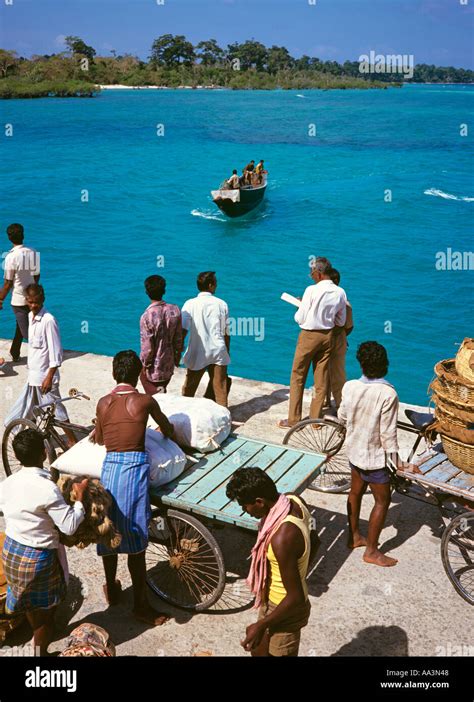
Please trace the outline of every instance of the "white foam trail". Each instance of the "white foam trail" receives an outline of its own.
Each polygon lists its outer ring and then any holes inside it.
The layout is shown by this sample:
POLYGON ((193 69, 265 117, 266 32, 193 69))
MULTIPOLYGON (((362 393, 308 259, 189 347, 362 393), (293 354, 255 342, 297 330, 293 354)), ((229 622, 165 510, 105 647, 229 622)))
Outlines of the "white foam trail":
POLYGON ((425 190, 423 194, 440 197, 446 199, 461 201, 470 202, 474 202, 474 197, 464 197, 460 196, 460 197, 450 194, 438 189, 433 188, 425 190))
POLYGON ((191 211, 191 215, 211 220, 226 221, 224 218, 214 214, 211 214, 203 212, 197 209, 195 209, 191 211))
POLYGON ((307 96, 301 94, 297 94, 296 97, 302 98, 306 98, 307 96))

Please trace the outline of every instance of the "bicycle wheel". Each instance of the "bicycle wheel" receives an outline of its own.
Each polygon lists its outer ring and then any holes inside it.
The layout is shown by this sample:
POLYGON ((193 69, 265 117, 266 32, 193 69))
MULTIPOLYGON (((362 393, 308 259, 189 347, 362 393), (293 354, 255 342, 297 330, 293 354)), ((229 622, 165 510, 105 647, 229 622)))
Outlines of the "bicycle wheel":
POLYGON ((344 450, 345 428, 339 422, 326 419, 310 419, 303 420, 290 428, 283 440, 283 444, 289 445, 297 449, 326 455, 326 460, 320 469, 320 473, 309 486, 310 489, 331 493, 342 493, 350 487, 350 469, 348 460, 344 450))
POLYGON ((474 512, 465 512, 455 517, 443 533, 441 544, 441 554, 443 565, 447 575, 459 595, 472 605, 474 605, 474 512))
POLYGON ((195 518, 179 511, 169 510, 166 515, 152 517, 149 527, 149 545, 146 552, 147 570, 147 581, 150 588, 160 597, 171 604, 181 608, 198 612, 206 610, 218 601, 224 589, 226 573, 221 549, 212 534, 195 518))
MULTIPOLYGON (((15 436, 21 431, 27 429, 31 429, 38 430, 36 425, 33 421, 26 419, 16 419, 9 423, 5 430, 2 441, 2 457, 4 469, 7 477, 21 468, 21 464, 16 457, 13 450, 12 442, 15 436)), ((46 437, 44 441, 46 452, 46 460, 44 464, 45 468, 50 468, 57 455, 46 437)))

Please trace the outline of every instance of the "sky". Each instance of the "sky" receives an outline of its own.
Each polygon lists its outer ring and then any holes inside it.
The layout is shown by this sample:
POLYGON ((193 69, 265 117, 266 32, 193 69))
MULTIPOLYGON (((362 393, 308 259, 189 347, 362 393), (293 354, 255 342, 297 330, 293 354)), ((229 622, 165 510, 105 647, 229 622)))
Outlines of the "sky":
POLYGON ((182 34, 195 44, 204 39, 215 38, 221 46, 254 38, 269 46, 274 44, 286 46, 294 57, 305 54, 325 60, 355 60, 372 50, 382 54, 413 54, 415 62, 474 69, 474 0, 0 0, 0 47, 16 51, 23 56, 56 53, 64 49, 64 36, 76 35, 94 47, 99 55, 109 55, 112 49, 119 54, 130 53, 147 60, 154 39, 165 33, 182 34))

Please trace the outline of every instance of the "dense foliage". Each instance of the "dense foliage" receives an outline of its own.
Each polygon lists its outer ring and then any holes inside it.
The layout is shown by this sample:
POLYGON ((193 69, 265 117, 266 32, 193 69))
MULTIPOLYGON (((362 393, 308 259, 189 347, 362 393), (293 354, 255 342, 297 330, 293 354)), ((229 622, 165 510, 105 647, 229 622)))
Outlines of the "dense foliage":
POLYGON ((473 82, 474 72, 464 69, 418 64, 411 79, 396 73, 362 73, 358 61, 346 61, 342 64, 304 55, 299 58, 293 58, 285 47, 273 46, 268 48, 253 39, 220 47, 214 39, 202 41, 195 46, 182 35, 165 34, 154 40, 148 62, 128 54, 119 56, 114 50, 111 56, 97 56, 95 49, 76 36, 68 36, 65 40, 67 50, 59 54, 34 56, 28 59, 19 56, 14 52, 0 49, 0 97, 33 97, 37 95, 82 95, 93 94, 92 84, 158 85, 171 87, 184 86, 215 86, 237 89, 259 89, 358 88, 385 87, 406 82, 473 82))

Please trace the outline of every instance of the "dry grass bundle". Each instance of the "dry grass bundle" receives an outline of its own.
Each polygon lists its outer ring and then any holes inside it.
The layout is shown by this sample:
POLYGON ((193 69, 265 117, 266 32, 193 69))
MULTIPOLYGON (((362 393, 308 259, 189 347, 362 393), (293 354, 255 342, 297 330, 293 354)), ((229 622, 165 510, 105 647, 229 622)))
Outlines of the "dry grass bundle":
MULTIPOLYGON (((112 500, 109 494, 98 479, 89 479, 88 485, 84 495, 83 504, 85 511, 85 518, 74 535, 68 536, 61 534, 60 539, 65 546, 76 546, 83 549, 92 543, 100 543, 110 548, 117 548, 120 544, 122 539, 108 515, 112 500)), ((67 503, 71 505, 76 501, 72 490, 74 483, 81 482, 84 478, 62 474, 57 484, 67 503)))

